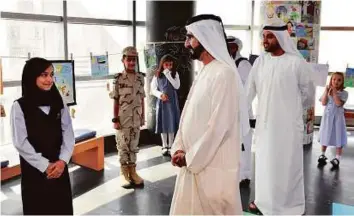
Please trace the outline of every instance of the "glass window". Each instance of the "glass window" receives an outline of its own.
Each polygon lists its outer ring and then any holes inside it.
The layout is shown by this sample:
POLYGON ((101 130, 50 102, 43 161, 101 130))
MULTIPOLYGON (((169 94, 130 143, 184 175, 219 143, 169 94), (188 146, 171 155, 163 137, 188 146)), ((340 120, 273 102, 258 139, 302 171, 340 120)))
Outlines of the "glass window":
POLYGON ((354 6, 354 1, 350 0, 332 1, 334 0, 322 0, 321 3, 322 1, 321 9, 322 7, 321 16, 321 25, 324 26, 354 26, 354 14, 352 10, 354 6))
POLYGON ((261 18, 260 16, 261 4, 261 0, 255 0, 254 3, 255 7, 254 5, 254 24, 255 26, 259 26, 261 21, 260 18, 261 18))
POLYGON ((68 12, 68 16, 77 17, 97 18, 106 19, 132 20, 132 0, 100 0, 102 1, 96 0, 67 0, 68 12))
POLYGON ((146 42, 146 27, 138 27, 136 28, 137 32, 136 43, 137 49, 139 53, 139 63, 140 71, 142 72, 146 72, 145 58, 144 54, 144 50, 146 42))
POLYGON ((136 3, 136 20, 139 21, 146 21, 146 0, 137 0, 136 3))
POLYGON ((3 77, 4 81, 13 80, 21 80, 22 70, 28 53, 31 53, 31 57, 43 57, 49 59, 64 59, 64 43, 63 28, 62 24, 54 23, 35 22, 25 21, 1 20, 0 25, 0 56, 7 56, 2 59, 3 67, 3 77))
POLYGON ((10 123, 10 114, 12 105, 14 101, 20 97, 21 97, 21 87, 5 87, 4 90, 4 95, 0 95, 0 104, 3 104, 4 106, 6 117, 4 118, 0 118, 0 146, 12 144, 11 130, 10 123))
POLYGON ((261 53, 262 49, 262 39, 260 33, 260 31, 258 30, 254 30, 253 33, 253 39, 252 50, 252 54, 259 55, 261 53))
POLYGON ((123 66, 121 60, 121 53, 124 47, 133 45, 132 36, 132 27, 110 26, 87 25, 77 24, 68 24, 68 43, 69 53, 73 53, 73 58, 75 61, 75 75, 91 75, 90 52, 94 55, 105 55, 107 51, 109 55, 109 70, 110 74, 118 73, 116 72, 123 70, 123 66))
MULTIPOLYGON (((112 122, 113 114, 113 100, 109 96, 110 91, 113 90, 113 80, 101 80, 97 81, 81 82, 76 82, 77 100, 77 105, 70 108, 75 108, 75 118, 73 118, 73 125, 74 129, 78 129, 87 128, 94 130, 96 130, 98 134, 109 135, 114 133, 112 122), (107 85, 109 85, 109 90, 107 89, 107 85), (97 114, 99 111, 99 115, 97 114)), ((145 102, 145 106, 147 106, 146 101, 145 102)), ((146 111, 145 114, 146 117, 146 111)))
MULTIPOLYGON (((139 62, 140 72, 146 73, 147 72, 146 68, 144 51, 146 43, 146 27, 137 27, 137 29, 136 46, 139 53, 139 62)), ((149 83, 147 83, 147 79, 145 79, 145 92, 146 90, 146 86, 151 84, 149 83)), ((146 108, 148 106, 147 102, 147 98, 146 99, 145 97, 144 102, 146 108)), ((145 121, 147 118, 147 112, 145 112, 145 121)), ((148 94, 147 91, 146 94, 148 94)), ((137 3, 138 5, 138 2, 137 3)))
POLYGON ((211 13, 217 15, 221 17, 225 25, 251 25, 251 11, 252 1, 246 0, 225 0, 221 1, 211 0, 204 0, 202 1, 196 1, 196 10, 197 14, 207 13, 211 13))
POLYGON ((37 14, 54 15, 63 15, 63 0, 11 0, 7 1, 1 1, 0 7, 0 11, 12 12, 23 13, 37 14))
POLYGON ((74 129, 78 129, 87 128, 95 130, 100 134, 106 135, 114 132, 112 123, 111 119, 114 117, 112 116, 113 110, 113 100, 109 96, 109 92, 107 88, 107 83, 111 84, 110 85, 110 89, 113 89, 112 82, 111 80, 101 80, 97 81, 81 82, 76 82, 77 100, 77 105, 70 108, 75 108, 75 118, 73 118, 73 125, 74 129))
POLYGON ((343 72, 346 70, 347 66, 354 67, 354 61, 353 56, 354 44, 352 41, 354 37, 354 32, 342 31, 320 31, 319 57, 319 63, 328 63, 329 65, 330 72, 340 71, 343 72))
POLYGON ((251 49, 250 44, 251 46, 250 36, 251 32, 247 30, 239 30, 225 29, 227 36, 233 36, 238 38, 242 41, 243 45, 243 47, 241 51, 241 55, 247 58, 248 58, 251 52, 251 49))

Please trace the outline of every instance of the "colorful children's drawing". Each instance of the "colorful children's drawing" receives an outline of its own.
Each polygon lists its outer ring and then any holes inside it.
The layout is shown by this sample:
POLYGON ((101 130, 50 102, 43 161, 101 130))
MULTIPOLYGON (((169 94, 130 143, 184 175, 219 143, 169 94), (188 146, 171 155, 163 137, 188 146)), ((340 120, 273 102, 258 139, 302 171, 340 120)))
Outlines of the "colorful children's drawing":
POLYGON ((296 3, 292 4, 289 4, 288 7, 289 13, 288 20, 290 20, 296 23, 300 22, 301 20, 301 7, 298 3, 294 4, 296 3))
POLYGON ((75 84, 74 65, 74 61, 51 61, 53 65, 54 69, 54 80, 57 87, 62 97, 64 102, 68 105, 76 105, 76 99, 75 84))
POLYGON ((281 20, 286 20, 288 17, 288 10, 286 6, 285 5, 281 5, 277 7, 276 6, 275 12, 278 18, 283 19, 281 20))
POLYGON ((91 72, 93 77, 98 77, 107 76, 109 73, 108 59, 107 55, 102 55, 98 56, 92 56, 91 61, 91 72))
POLYGON ((314 23, 314 19, 316 11, 317 6, 316 1, 301 1, 301 9, 302 7, 301 16, 301 22, 306 23, 314 23))
POLYGON ((303 144, 308 144, 312 142, 313 140, 314 121, 315 118, 314 113, 314 107, 309 107, 311 108, 305 108, 303 112, 304 129, 303 140, 303 144))
POLYGON ((313 50, 314 48, 314 39, 309 37, 300 37, 299 39, 298 37, 297 45, 297 49, 300 50, 313 50))
POLYGON ((296 26, 296 36, 299 37, 311 37, 312 39, 313 35, 313 28, 311 24, 307 24, 299 23, 296 26))
POLYGON ((266 12, 265 15, 266 15, 265 20, 273 19, 275 16, 275 8, 274 4, 270 2, 266 2, 265 7, 266 7, 265 12, 266 12))
POLYGON ((145 59, 146 68, 149 70, 153 70, 157 68, 157 56, 155 50, 155 45, 150 44, 150 45, 146 46, 144 51, 145 59))
POLYGON ((287 24, 288 30, 290 37, 296 37, 296 29, 295 25, 292 21, 288 21, 287 24))
POLYGON ((285 22, 287 24, 290 20, 293 24, 297 23, 301 21, 301 6, 298 2, 294 2, 290 3, 286 1, 273 1, 271 2, 265 1, 262 6, 265 8, 265 13, 263 17, 263 18, 266 22, 275 18, 279 18, 285 22))
POLYGON ((346 71, 345 75, 345 79, 344 86, 347 87, 354 87, 354 68, 347 68, 346 71))
POLYGON ((310 57, 310 51, 308 50, 299 50, 299 51, 307 62, 310 62, 311 58, 310 57))
POLYGON ((307 113, 305 115, 305 119, 304 119, 306 123, 306 130, 307 134, 309 134, 313 133, 313 125, 315 118, 314 111, 314 107, 310 107, 312 108, 307 109, 307 113))

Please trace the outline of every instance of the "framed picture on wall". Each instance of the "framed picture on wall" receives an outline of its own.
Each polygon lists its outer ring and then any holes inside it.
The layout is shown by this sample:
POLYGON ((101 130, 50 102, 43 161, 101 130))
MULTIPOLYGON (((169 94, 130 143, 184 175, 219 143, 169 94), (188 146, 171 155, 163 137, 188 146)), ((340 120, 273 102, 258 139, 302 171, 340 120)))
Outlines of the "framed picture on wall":
POLYGON ((53 64, 54 70, 54 80, 57 87, 63 99, 64 103, 65 103, 69 106, 74 105, 76 105, 76 97, 75 80, 74 65, 74 61, 70 60, 55 60, 50 62, 53 64))

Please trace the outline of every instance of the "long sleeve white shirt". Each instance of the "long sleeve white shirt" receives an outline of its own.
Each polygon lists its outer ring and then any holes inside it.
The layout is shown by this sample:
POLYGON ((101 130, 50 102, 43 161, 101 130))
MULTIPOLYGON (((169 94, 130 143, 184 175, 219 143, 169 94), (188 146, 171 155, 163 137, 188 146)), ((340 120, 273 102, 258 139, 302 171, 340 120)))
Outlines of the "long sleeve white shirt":
MULTIPOLYGON (((15 147, 19 153, 28 163, 42 172, 45 172, 49 164, 49 160, 47 158, 43 157, 41 153, 35 151, 35 150, 28 140, 28 136, 23 112, 17 100, 12 107, 11 114, 11 118, 10 122, 12 130, 12 137, 13 143, 15 147)), ((63 138, 63 142, 60 153, 59 158, 67 163, 68 163, 72 155, 75 143, 75 138, 73 130, 72 123, 69 113, 68 107, 64 105, 64 107, 61 111, 62 116, 61 121, 62 130, 63 138)), ((39 108, 48 115, 50 110, 50 106, 40 106, 39 108)))
MULTIPOLYGON (((180 85, 180 81, 178 72, 177 71, 174 79, 171 74, 171 71, 168 70, 164 70, 163 72, 166 77, 171 84, 176 90, 179 89, 180 85)), ((161 95, 164 93, 158 90, 158 88, 157 78, 158 77, 154 76, 151 82, 150 87, 150 94, 158 98, 161 98, 161 95)))

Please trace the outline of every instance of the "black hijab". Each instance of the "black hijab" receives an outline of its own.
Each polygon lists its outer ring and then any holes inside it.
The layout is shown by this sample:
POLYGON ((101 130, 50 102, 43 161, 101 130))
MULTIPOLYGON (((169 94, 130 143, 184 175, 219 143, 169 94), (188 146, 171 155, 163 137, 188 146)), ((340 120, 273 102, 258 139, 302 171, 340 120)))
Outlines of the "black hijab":
POLYGON ((33 58, 29 60, 27 60, 23 70, 22 79, 22 96, 25 100, 27 105, 32 107, 45 106, 50 106, 50 113, 57 114, 63 107, 63 101, 61 96, 54 82, 50 90, 46 91, 42 90, 38 87, 36 83, 36 79, 48 68, 52 66, 51 62, 45 59, 41 58, 33 58))

